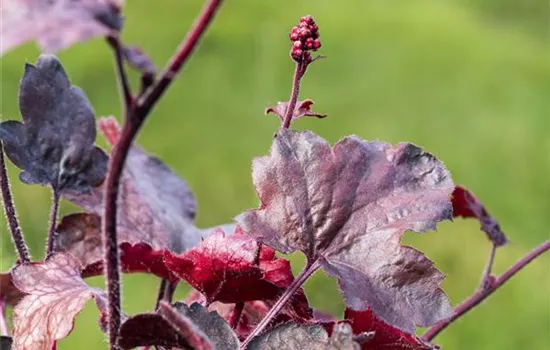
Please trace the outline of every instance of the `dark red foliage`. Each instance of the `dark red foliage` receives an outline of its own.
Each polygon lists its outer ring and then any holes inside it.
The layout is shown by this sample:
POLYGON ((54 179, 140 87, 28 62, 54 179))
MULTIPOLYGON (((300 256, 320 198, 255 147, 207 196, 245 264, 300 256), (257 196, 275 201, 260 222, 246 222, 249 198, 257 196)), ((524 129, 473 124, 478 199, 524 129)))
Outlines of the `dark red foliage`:
POLYGON ((489 240, 498 247, 504 245, 509 241, 501 229, 498 222, 491 216, 481 202, 469 191, 465 188, 460 186, 456 186, 452 195, 453 215, 454 217, 475 218, 479 220, 481 224, 481 230, 485 232, 489 240))

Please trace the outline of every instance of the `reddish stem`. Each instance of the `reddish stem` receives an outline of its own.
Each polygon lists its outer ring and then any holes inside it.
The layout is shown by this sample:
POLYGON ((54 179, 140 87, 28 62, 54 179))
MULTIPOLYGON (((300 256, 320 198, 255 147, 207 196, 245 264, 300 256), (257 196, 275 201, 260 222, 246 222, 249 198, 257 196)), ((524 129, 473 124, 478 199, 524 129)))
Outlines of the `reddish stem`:
POLYGON ((119 85, 121 89, 121 93, 124 98, 126 108, 129 108, 133 103, 134 99, 131 91, 130 86, 124 66, 124 60, 122 51, 122 47, 120 41, 118 37, 108 36, 107 41, 113 50, 115 57, 115 63, 119 85))
POLYGON ((0 140, 0 184, 5 212, 13 241, 19 256, 20 263, 27 263, 30 261, 30 257, 28 249, 24 239, 23 234, 19 225, 13 201, 10 189, 4 157, 4 152, 2 143, 0 140))
POLYGON ((172 57, 167 67, 161 75, 160 79, 150 88, 146 94, 138 100, 138 107, 146 116, 171 83, 183 65, 191 55, 208 26, 213 19, 223 0, 209 0, 203 8, 201 13, 188 34, 179 47, 176 54, 172 57))
POLYGON ((495 254, 496 256, 497 245, 493 243, 491 246, 491 248, 489 256, 489 260, 483 274, 480 286, 480 288, 489 288, 492 283, 493 278, 492 273, 492 269, 494 264, 495 254))
POLYGON ((56 226, 58 213, 60 197, 58 192, 54 188, 53 192, 52 205, 50 213, 50 217, 48 234, 46 250, 46 258, 50 257, 54 250, 55 238, 56 234, 55 230, 56 226))
POLYGON ((296 278, 289 286, 265 316, 248 336, 242 344, 240 348, 245 349, 252 339, 262 333, 269 324, 279 313, 286 304, 295 293, 304 283, 320 266, 317 260, 312 263, 308 263, 296 278))
POLYGON ((428 329, 428 330, 422 337, 423 340, 430 341, 438 335, 442 331, 451 324, 472 309, 478 305, 503 285, 518 272, 526 266, 532 261, 550 249, 550 239, 537 247, 513 265, 490 285, 484 288, 480 288, 472 295, 455 308, 454 315, 448 319, 440 322, 428 329))
POLYGON ((294 110, 296 106, 299 94, 301 78, 302 78, 305 71, 305 64, 303 59, 296 63, 296 65, 293 80, 292 88, 288 106, 286 112, 282 126, 282 129, 288 129, 292 121, 294 110))
POLYGON ((113 46, 119 78, 125 103, 125 121, 118 141, 111 154, 105 188, 105 199, 103 227, 103 239, 107 282, 109 317, 109 334, 110 348, 114 350, 118 348, 117 339, 121 321, 120 308, 120 279, 118 245, 116 232, 117 222, 117 202, 120 180, 128 152, 139 130, 150 111, 183 65, 198 43, 220 4, 222 0, 209 0, 188 36, 184 39, 159 81, 150 88, 150 92, 140 99, 138 104, 133 103, 122 62, 122 57, 118 40, 109 39, 109 43, 113 46))
POLYGON ((240 302, 236 303, 230 317, 229 324, 233 330, 236 330, 239 324, 244 309, 245 303, 243 302, 240 302))

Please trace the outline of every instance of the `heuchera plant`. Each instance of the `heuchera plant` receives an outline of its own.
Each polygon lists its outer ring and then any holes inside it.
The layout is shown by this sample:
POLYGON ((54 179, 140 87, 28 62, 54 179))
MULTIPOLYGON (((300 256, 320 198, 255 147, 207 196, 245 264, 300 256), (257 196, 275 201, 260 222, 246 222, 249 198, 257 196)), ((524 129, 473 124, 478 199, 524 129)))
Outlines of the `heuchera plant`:
POLYGON ((311 64, 322 56, 311 56, 321 48, 318 25, 311 16, 303 16, 290 33, 290 57, 295 64, 290 100, 265 109, 282 120, 268 155, 253 160, 252 177, 260 202, 259 208, 237 215, 236 224, 205 231, 195 227, 196 200, 184 181, 159 160, 132 144, 145 119, 193 52, 223 1, 208 0, 201 14, 163 72, 158 74, 143 50, 120 42, 122 2, 114 0, 3 0, 3 53, 27 40, 36 40, 44 51, 50 53, 95 36, 104 36, 114 54, 125 117, 121 128, 113 117, 97 119, 84 91, 72 85, 60 61, 54 55, 42 54, 35 64, 26 64, 18 93, 22 122, 10 120, 0 123, 0 180, 4 210, 19 258, 11 270, 0 275, 0 348, 54 350, 57 342, 71 333, 75 317, 92 298, 101 313, 100 326, 108 335, 110 348, 249 349, 435 349, 434 336, 498 289, 528 263, 550 248, 550 241, 546 241, 498 277, 491 273, 496 250, 508 242, 497 222, 469 190, 454 184, 446 167, 431 154, 410 143, 390 144, 347 136, 333 146, 315 133, 292 131, 292 121, 307 116, 322 118, 326 115, 312 111, 313 100, 299 100, 300 83, 311 64), (453 309, 441 286, 444 276, 422 252, 399 243, 405 231, 424 232, 434 230, 438 222, 454 217, 476 218, 491 243, 490 257, 479 288, 472 295, 453 309), (18 179, 27 184, 39 184, 52 188, 53 200, 44 261, 32 261, 17 220, 6 172, 4 153, 21 171, 18 179), (152 273, 161 279, 157 301, 150 313, 127 316, 121 308, 120 273, 152 273), (319 268, 338 281, 346 306, 344 319, 334 319, 313 311, 301 286, 319 268), (306 255, 306 267, 294 277, 288 260, 276 253, 288 254, 297 251, 306 255), (61 197, 72 202, 84 210, 57 220, 57 209, 61 197), (132 93, 126 74, 126 65, 142 72, 140 92, 132 93), (173 293, 181 281, 195 288, 185 300, 172 302, 173 293), (106 291, 88 286, 84 278, 105 274, 106 291), (97 126, 112 147, 110 154, 95 146, 97 126), (12 329, 8 331, 5 309, 13 305, 12 329), (416 327, 430 327, 421 337, 415 336, 416 327), (25 27, 25 35, 12 29, 25 27))

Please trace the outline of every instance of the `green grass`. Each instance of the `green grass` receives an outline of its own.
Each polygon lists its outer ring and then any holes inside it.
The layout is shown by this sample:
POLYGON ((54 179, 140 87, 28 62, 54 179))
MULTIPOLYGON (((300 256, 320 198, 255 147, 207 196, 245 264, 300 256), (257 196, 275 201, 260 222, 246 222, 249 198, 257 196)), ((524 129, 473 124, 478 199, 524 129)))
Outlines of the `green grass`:
MULTIPOLYGON (((549 138, 550 54, 543 8, 515 10, 511 1, 503 11, 490 0, 464 2, 448 0, 391 1, 339 0, 256 2, 239 0, 226 2, 217 20, 181 75, 152 114, 138 141, 146 150, 157 155, 189 182, 199 200, 198 226, 205 227, 230 221, 235 215, 258 204, 249 174, 252 157, 266 154, 279 122, 276 117, 262 115, 266 106, 288 98, 293 70, 286 33, 302 14, 313 14, 321 26, 322 54, 328 57, 310 67, 303 84, 301 97, 315 99, 317 110, 330 116, 323 120, 301 120, 294 125, 298 129, 312 129, 333 143, 347 134, 393 142, 412 141, 437 155, 452 172, 455 182, 471 188, 500 222, 512 243, 498 251, 495 271, 502 272, 550 233, 549 138)), ((533 263, 487 301, 435 340, 446 349, 550 349, 550 302, 549 255, 533 263)), ((476 222, 461 220, 440 225, 438 232, 421 235, 406 234, 405 241, 424 251, 447 276, 444 286, 454 304, 475 290, 490 247, 476 222)), ((142 46, 160 66, 169 58, 200 7, 200 1, 164 1, 128 0, 124 41, 142 46)), ((85 89, 98 114, 121 116, 111 54, 103 41, 98 39, 58 53, 74 83, 85 89)), ((35 257, 42 257, 50 196, 45 188, 23 186, 17 179, 17 169, 10 167, 12 186, 23 229, 35 257)), ((19 118, 17 107, 17 87, 25 61, 35 61, 39 51, 31 43, 2 57, 1 112, 4 119, 19 118)), ((106 349, 105 337, 98 330, 96 309, 91 303, 77 319, 74 333, 60 344, 59 349, 106 349)), ((159 281, 153 276, 132 275, 124 277, 124 310, 129 315, 152 308, 159 281)), ((305 286, 312 306, 340 315, 343 309, 335 282, 318 272, 305 286)), ((0 238, 2 249, 1 270, 8 270, 15 258, 6 226, 2 221, 0 238)), ((63 213, 73 212, 76 208, 64 203, 63 213)), ((299 255, 292 257, 297 270, 302 261, 299 255)), ((89 282, 102 287, 103 281, 96 277, 89 282)))

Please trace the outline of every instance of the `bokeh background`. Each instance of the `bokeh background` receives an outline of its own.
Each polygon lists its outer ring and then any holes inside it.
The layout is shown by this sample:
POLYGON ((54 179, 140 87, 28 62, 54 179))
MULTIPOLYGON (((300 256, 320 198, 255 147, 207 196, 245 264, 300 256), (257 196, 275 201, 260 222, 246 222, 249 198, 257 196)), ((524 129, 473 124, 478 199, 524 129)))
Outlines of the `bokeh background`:
MULTIPOLYGON (((261 1, 228 0, 196 53, 151 116, 139 138, 139 145, 159 156, 189 183, 199 200, 198 227, 230 222, 235 215, 258 204, 250 176, 251 158, 266 154, 279 123, 276 117, 263 115, 264 108, 289 97, 293 68, 289 53, 288 31, 303 14, 313 14, 321 28, 322 54, 328 57, 311 66, 302 85, 301 98, 314 98, 317 111, 330 115, 324 120, 300 120, 293 125, 297 129, 311 129, 332 142, 352 133, 368 140, 411 141, 424 147, 445 162, 457 183, 473 190, 499 221, 512 242, 498 252, 495 270, 501 272, 550 235, 550 196, 549 173, 550 99, 549 6, 545 0, 440 0, 394 1, 371 0, 261 1)), ((550 255, 534 262, 483 304, 435 339, 444 349, 550 349, 550 255)), ((473 292, 478 284, 490 247, 477 222, 460 219, 440 225, 438 231, 422 235, 407 234, 404 240, 425 252, 448 277, 443 285, 454 305, 473 292)), ((201 1, 127 0, 124 41, 143 47, 160 67, 168 60, 201 6, 201 1)), ((59 54, 73 82, 85 89, 99 116, 121 115, 111 53, 102 39, 75 46, 59 54)), ((23 186, 16 178, 18 171, 11 165, 9 170, 19 216, 34 257, 42 258, 51 196, 46 188, 23 186)), ((4 119, 20 118, 17 106, 17 88, 25 61, 35 62, 39 52, 33 42, 4 56, 1 65, 1 112, 4 119)), ((103 349, 107 345, 97 326, 98 314, 92 302, 77 319, 75 331, 58 345, 60 349, 103 349)), ((124 309, 128 315, 152 308, 159 282, 152 276, 130 275, 124 277, 124 309)), ((339 316, 344 309, 335 283, 319 271, 305 286, 312 306, 339 316)), ((14 251, 2 216, 0 270, 7 271, 14 261, 14 251)), ((303 262, 298 254, 291 257, 297 270, 303 262)), ((63 214, 77 210, 70 205, 63 203, 63 214)), ((97 277, 88 282, 102 287, 103 281, 97 277)), ((177 292, 181 299, 187 290, 183 285, 177 292)))

